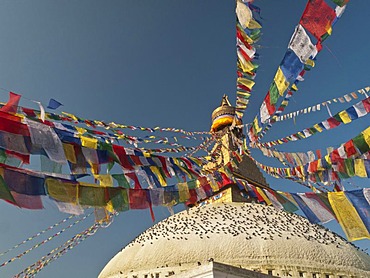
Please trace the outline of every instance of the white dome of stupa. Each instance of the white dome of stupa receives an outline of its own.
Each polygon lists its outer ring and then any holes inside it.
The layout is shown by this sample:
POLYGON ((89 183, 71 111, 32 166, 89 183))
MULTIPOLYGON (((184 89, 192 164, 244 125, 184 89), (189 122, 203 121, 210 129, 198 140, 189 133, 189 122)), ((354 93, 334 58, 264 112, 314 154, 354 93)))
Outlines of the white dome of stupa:
POLYGON ((172 275, 179 277, 187 270, 206 263, 212 261, 282 277, 370 277, 370 256, 361 251, 336 234, 321 226, 311 224, 306 218, 267 206, 258 204, 240 203, 215 203, 200 207, 192 208, 169 217, 150 228, 140 235, 113 258, 100 273, 99 278, 128 277, 167 277, 172 275))

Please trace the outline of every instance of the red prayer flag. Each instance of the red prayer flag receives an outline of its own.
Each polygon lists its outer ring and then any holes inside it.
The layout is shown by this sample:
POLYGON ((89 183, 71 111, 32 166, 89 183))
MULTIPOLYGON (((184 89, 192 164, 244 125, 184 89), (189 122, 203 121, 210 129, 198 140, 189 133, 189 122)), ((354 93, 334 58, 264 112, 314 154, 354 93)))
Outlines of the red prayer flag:
POLYGON ((135 173, 136 172, 132 172, 130 173, 125 173, 125 177, 126 176, 132 180, 134 181, 134 188, 137 189, 141 189, 141 186, 139 181, 135 173))
POLYGON ((270 116, 276 111, 276 109, 275 105, 271 103, 270 96, 270 94, 267 94, 264 101, 265 101, 266 105, 266 107, 270 116))
POLYGON ((327 121, 331 129, 332 128, 339 126, 341 123, 334 118, 332 116, 330 119, 329 117, 327 121))
POLYGON ((344 144, 345 151, 347 155, 347 157, 351 157, 353 155, 357 154, 357 151, 355 147, 352 139, 350 140, 344 144))
POLYGON ((28 126, 22 123, 21 122, 21 118, 4 112, 0 111, 0 130, 15 134, 26 136, 30 136, 29 129, 28 131, 28 126))
POLYGON ((336 162, 340 160, 342 160, 342 158, 340 157, 338 149, 335 149, 330 155, 331 160, 332 162, 336 162))
POLYGON ((148 190, 140 189, 129 189, 129 203, 130 209, 145 209, 149 208, 150 210, 151 217, 153 221, 155 220, 150 199, 150 194, 148 190))
POLYGON ((126 153, 124 147, 117 145, 113 145, 113 150, 114 152, 117 156, 119 160, 122 167, 129 170, 135 170, 129 161, 126 153))
POLYGON ((43 205, 42 203, 41 196, 29 195, 22 194, 12 191, 11 192, 11 193, 17 205, 22 208, 31 209, 43 209, 43 205))
POLYGON ((300 24, 320 41, 322 36, 327 33, 331 26, 333 21, 336 17, 335 11, 323 0, 310 0, 307 4, 302 16, 300 20, 300 24))
POLYGON ((0 111, 8 113, 13 113, 13 114, 17 113, 17 110, 20 98, 21 98, 21 95, 16 94, 12 92, 9 92, 9 99, 7 103, 1 108, 0 107, 0 111))
POLYGON ((370 98, 365 98, 367 99, 362 100, 363 105, 366 110, 366 112, 370 113, 370 98))

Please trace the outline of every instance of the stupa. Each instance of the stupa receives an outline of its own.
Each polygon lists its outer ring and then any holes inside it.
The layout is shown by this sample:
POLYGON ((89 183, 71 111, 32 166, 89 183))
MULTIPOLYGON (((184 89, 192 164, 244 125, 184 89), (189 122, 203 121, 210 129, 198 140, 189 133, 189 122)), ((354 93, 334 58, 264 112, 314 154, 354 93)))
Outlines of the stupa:
MULTIPOLYGON (((220 191, 217 198, 213 196, 193 207, 169 217, 150 228, 136 238, 109 261, 100 274, 98 278, 119 278, 206 277, 305 277, 319 278, 370 277, 370 256, 357 248, 338 235, 319 225, 311 224, 306 218, 261 204, 255 203, 253 199, 240 193, 235 185, 231 184, 220 191)), ((239 126, 241 122, 235 119, 235 110, 224 96, 220 107, 216 108, 212 115, 212 130, 219 138, 219 145, 214 146, 215 159, 204 167, 209 170, 229 162, 231 153, 236 150, 236 140, 241 139, 242 133, 239 126)), ((256 186, 267 187, 267 183, 256 165, 246 155, 237 166, 236 176, 244 179, 256 186)))

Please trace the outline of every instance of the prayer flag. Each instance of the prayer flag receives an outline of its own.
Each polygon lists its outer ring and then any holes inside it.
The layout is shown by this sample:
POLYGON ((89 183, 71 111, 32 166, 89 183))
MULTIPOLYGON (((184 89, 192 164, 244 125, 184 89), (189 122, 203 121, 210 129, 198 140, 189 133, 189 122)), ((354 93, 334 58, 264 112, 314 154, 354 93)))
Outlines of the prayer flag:
POLYGON ((78 201, 80 205, 85 206, 101 207, 105 207, 107 204, 108 200, 106 200, 105 193, 105 187, 100 187, 89 184, 81 183, 79 187, 78 197, 78 201))
POLYGON ((335 4, 341 7, 342 7, 348 3, 350 1, 348 0, 332 0, 335 4))
POLYGON ((275 208, 275 209, 282 210, 284 209, 283 205, 280 203, 273 193, 272 193, 268 190, 267 189, 263 189, 267 196, 269 200, 270 200, 272 204, 275 208))
POLYGON ((76 182, 64 181, 56 179, 48 178, 45 181, 46 185, 47 193, 50 197, 56 200, 61 202, 72 203, 76 204, 77 202, 78 188, 79 184, 76 182))
POLYGON ((343 112, 342 110, 339 114, 339 116, 343 123, 346 124, 351 122, 351 119, 345 110, 343 112))
POLYGON ((130 209, 145 209, 149 208, 151 204, 150 199, 149 190, 143 189, 128 189, 129 191, 129 205, 130 209))
POLYGON ((274 81, 276 85, 280 95, 282 96, 288 87, 289 86, 289 82, 286 79, 280 67, 278 67, 278 69, 275 75, 274 80, 274 81))
POLYGON ((12 92, 9 92, 9 99, 7 103, 1 108, 0 107, 0 111, 7 113, 17 114, 17 110, 19 103, 19 101, 21 97, 21 95, 16 94, 12 92))
POLYGON ((306 204, 317 217, 320 221, 322 223, 326 223, 334 219, 336 219, 335 218, 316 195, 317 194, 313 192, 310 192, 306 193, 300 193, 299 195, 306 204))
POLYGON ((354 105, 353 106, 359 118, 360 117, 365 116, 368 112, 366 110, 362 101, 354 105))
POLYGON ((302 70, 303 70, 304 66, 304 65, 300 60, 296 54, 290 49, 288 49, 281 63, 280 62, 280 67, 282 71, 288 82, 294 81, 302 70))
POLYGON ((307 59, 311 57, 313 58, 315 57, 317 53, 317 49, 316 48, 312 43, 309 37, 302 26, 299 23, 296 28, 294 33, 289 43, 288 47, 293 50, 295 54, 296 54, 302 63, 306 63, 307 59))
POLYGON ((66 164, 67 160, 66 159, 62 142, 58 136, 55 132, 54 129, 47 125, 28 119, 24 119, 24 122, 28 125, 31 141, 34 146, 42 148, 46 153, 49 159, 57 163, 61 163, 66 164))
POLYGON ((368 232, 370 232, 370 206, 365 197, 362 189, 358 189, 360 190, 344 191, 346 196, 351 202, 353 206, 354 206, 358 214, 367 228, 368 232))
POLYGON ((363 159, 355 159, 354 162, 354 169, 356 176, 360 177, 364 177, 364 178, 368 177, 367 174, 365 166, 364 161, 363 159))
POLYGON ((346 153, 346 155, 348 158, 352 156, 357 154, 357 151, 355 147, 352 139, 348 141, 344 144, 345 151, 346 153))
POLYGON ((335 11, 327 4, 326 4, 324 0, 315 0, 313 1, 308 1, 306 7, 300 20, 300 24, 320 41, 322 36, 327 33, 330 29, 333 21, 336 17, 335 11))
POLYGON ((127 189, 119 188, 109 187, 105 189, 107 190, 110 202, 114 210, 119 211, 125 211, 129 210, 129 205, 127 189))
POLYGON ((30 195, 26 195, 22 194, 12 191, 12 195, 17 205, 22 208, 31 209, 43 209, 43 205, 42 203, 41 196, 30 195))
POLYGON ((11 193, 2 176, 0 174, 0 199, 2 199, 11 203, 15 204, 15 201, 11 193))
POLYGON ((263 199, 264 202, 268 205, 272 205, 272 203, 261 188, 257 187, 256 188, 257 192, 260 194, 263 199))
POLYGON ((304 213, 311 223, 315 223, 316 224, 320 222, 320 220, 312 211, 301 198, 298 194, 294 193, 290 193, 291 195, 299 206, 303 213, 304 213))
POLYGON ((366 142, 363 134, 361 133, 352 139, 356 147, 360 152, 360 154, 367 153, 365 152, 369 151, 369 147, 366 142))
POLYGON ((4 169, 4 180, 10 191, 11 191, 26 195, 32 195, 36 196, 41 195, 46 195, 44 184, 44 178, 31 175, 24 170, 21 172, 13 170, 8 169, 4 169))
POLYGON ((186 202, 190 197, 189 189, 187 183, 178 183, 177 185, 179 193, 179 202, 186 202))
POLYGON ((331 205, 334 211, 339 223, 342 227, 349 241, 359 240, 366 238, 370 238, 369 232, 362 221, 359 215, 355 209, 347 198, 344 192, 328 192, 328 197, 331 205))
POLYGON ((63 105, 63 104, 56 100, 52 98, 49 101, 49 103, 47 107, 47 108, 52 109, 54 110, 63 105))

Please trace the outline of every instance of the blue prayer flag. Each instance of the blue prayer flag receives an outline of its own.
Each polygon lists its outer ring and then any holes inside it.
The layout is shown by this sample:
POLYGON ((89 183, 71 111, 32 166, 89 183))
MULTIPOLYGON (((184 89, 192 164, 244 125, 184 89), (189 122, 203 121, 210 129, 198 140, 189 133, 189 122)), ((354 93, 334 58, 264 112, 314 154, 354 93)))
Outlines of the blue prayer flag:
POLYGON ((56 109, 61 106, 63 105, 63 104, 54 99, 51 98, 49 101, 49 103, 47 107, 47 108, 52 109, 56 109))

